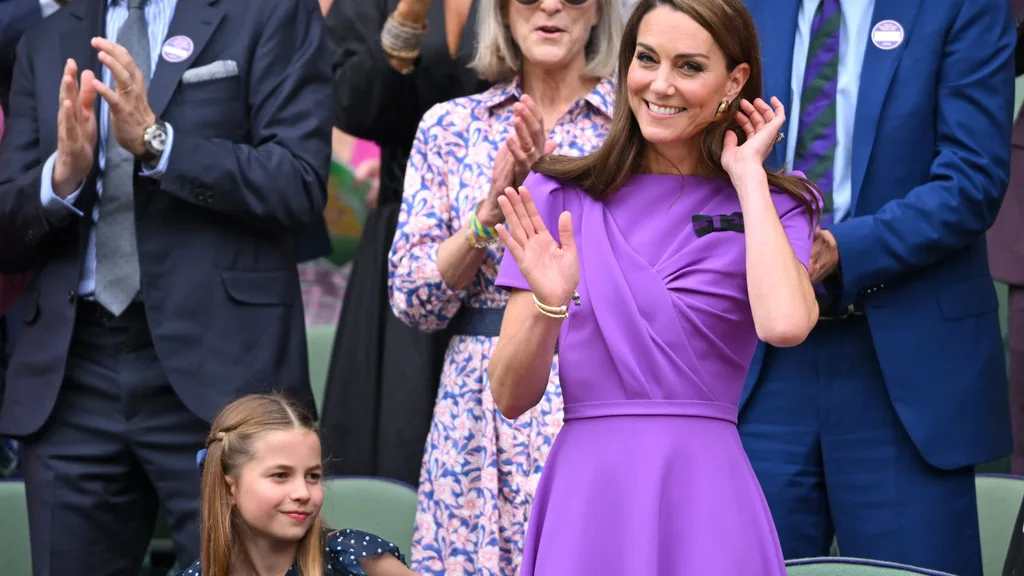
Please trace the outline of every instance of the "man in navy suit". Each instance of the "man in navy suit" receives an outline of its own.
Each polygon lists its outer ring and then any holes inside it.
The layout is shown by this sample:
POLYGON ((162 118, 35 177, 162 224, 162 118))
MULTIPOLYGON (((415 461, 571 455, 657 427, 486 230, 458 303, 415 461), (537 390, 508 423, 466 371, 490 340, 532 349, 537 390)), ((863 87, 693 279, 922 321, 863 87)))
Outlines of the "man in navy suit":
POLYGON ((199 556, 197 450, 207 445, 208 422, 232 397, 279 388, 312 407, 294 236, 323 215, 330 155, 331 78, 317 0, 75 0, 23 36, 19 47, 6 132, 0 153, 0 271, 32 270, 20 322, 0 412, 0 434, 22 439, 35 575, 137 575, 160 506, 165 514, 181 561, 186 564, 199 556))
POLYGON ((968 576, 982 574, 973 466, 1010 453, 1006 376, 995 293, 987 262, 984 234, 996 217, 1008 180, 1013 99, 1015 31, 1007 0, 746 0, 758 26, 764 63, 764 93, 781 98, 792 120, 786 138, 769 160, 773 166, 800 170, 819 185, 825 197, 825 214, 812 249, 810 277, 819 287, 822 320, 804 343, 788 350, 760 346, 750 369, 740 419, 742 439, 764 490, 787 558, 827 555, 834 535, 843 555, 901 562, 968 576))

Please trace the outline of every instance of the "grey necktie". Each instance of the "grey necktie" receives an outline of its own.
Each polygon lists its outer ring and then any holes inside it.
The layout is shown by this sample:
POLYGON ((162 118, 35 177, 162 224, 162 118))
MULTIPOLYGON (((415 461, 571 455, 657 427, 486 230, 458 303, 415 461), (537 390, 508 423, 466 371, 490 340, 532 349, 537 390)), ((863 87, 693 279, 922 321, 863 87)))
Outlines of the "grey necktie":
MULTIPOLYGON (((135 162, 133 155, 122 148, 115 138, 112 117, 108 123, 102 197, 100 201, 100 211, 95 232, 96 260, 96 277, 95 296, 97 301, 113 314, 120 315, 140 291, 140 272, 136 236, 134 205, 133 201, 135 162)), ((117 34, 117 43, 125 47, 140 70, 145 86, 133 86, 131 90, 147 90, 150 78, 150 45, 144 11, 145 0, 128 0, 128 17, 117 34)))

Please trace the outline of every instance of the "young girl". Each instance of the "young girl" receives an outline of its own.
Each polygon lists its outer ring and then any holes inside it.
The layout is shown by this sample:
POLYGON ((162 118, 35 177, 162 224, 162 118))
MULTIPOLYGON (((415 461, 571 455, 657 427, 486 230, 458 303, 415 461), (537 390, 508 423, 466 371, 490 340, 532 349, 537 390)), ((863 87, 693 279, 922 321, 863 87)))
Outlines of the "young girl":
POLYGON ((206 448, 197 455, 202 472, 202 504, 201 559, 178 576, 339 576, 344 575, 411 576, 397 547, 375 536, 354 530, 331 531, 324 527, 320 512, 323 501, 321 443, 313 418, 293 402, 277 395, 249 395, 236 400, 223 409, 213 423, 206 448))

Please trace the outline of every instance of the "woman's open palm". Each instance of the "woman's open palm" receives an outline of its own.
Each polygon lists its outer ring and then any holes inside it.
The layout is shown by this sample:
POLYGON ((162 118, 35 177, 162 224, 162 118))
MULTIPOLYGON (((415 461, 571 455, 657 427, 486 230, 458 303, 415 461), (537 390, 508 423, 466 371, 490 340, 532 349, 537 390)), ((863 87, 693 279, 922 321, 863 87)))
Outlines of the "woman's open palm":
POLYGON ((505 224, 497 228, 499 236, 506 246, 506 250, 515 260, 537 299, 543 304, 551 306, 568 305, 579 282, 579 267, 570 214, 563 211, 558 220, 559 245, 547 229, 527 189, 521 186, 518 193, 510 186, 498 200, 505 217, 505 224))

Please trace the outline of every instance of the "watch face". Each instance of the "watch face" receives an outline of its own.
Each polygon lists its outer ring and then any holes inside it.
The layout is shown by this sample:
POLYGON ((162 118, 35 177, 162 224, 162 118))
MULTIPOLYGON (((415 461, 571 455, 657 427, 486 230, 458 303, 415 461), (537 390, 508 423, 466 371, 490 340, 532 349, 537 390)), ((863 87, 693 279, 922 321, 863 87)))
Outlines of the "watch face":
POLYGON ((166 145, 167 133, 160 125, 156 125, 149 130, 146 136, 147 146, 149 148, 155 152, 162 152, 166 145))

